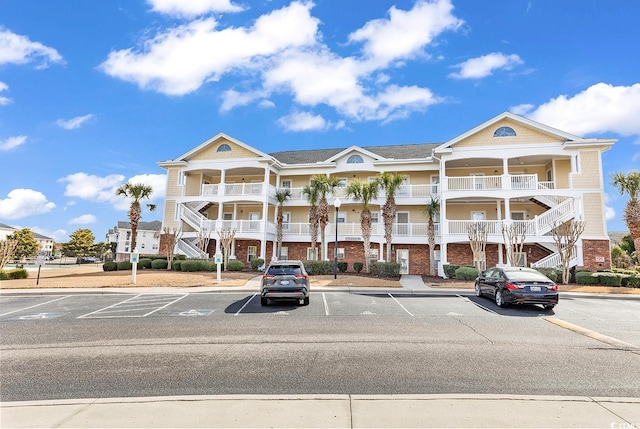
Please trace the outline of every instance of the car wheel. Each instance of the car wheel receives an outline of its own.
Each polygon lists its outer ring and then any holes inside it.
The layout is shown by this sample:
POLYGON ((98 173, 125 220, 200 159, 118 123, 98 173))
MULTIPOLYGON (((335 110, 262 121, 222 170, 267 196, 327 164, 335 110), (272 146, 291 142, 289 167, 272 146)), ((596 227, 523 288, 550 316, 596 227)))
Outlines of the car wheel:
POLYGON ((497 306, 502 308, 503 307, 507 304, 505 303, 503 293, 501 289, 497 289, 495 295, 495 302, 497 306))
POLYGON ((554 309, 555 305, 546 305, 545 304, 544 309, 549 311, 554 309))
POLYGON ((482 292, 479 283, 476 282, 475 285, 475 294, 477 297, 481 297, 482 296, 482 292))
POLYGON ((268 304, 268 298, 262 297, 261 298, 261 305, 263 306, 267 306, 268 304))
POLYGON ((303 305, 305 306, 309 305, 309 297, 307 297, 303 299, 303 305))

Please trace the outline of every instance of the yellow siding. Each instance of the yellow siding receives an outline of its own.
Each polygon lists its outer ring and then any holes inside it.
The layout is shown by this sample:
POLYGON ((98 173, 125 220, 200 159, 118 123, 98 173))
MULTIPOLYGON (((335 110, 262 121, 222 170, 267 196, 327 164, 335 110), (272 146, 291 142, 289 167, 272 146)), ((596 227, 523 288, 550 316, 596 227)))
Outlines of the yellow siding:
POLYGON ((244 158, 255 158, 259 156, 257 154, 241 146, 224 139, 220 139, 212 143, 191 156, 187 159, 188 161, 199 160, 223 159, 244 158), (222 144, 227 144, 231 147, 231 151, 221 152, 217 152, 218 147, 222 144))
POLYGON ((604 231, 605 231, 603 218, 604 204, 601 193, 589 193, 584 195, 584 203, 585 221, 586 223, 583 235, 587 236, 600 235, 604 235, 604 231))
POLYGON ((555 160, 555 169, 553 173, 555 182, 558 189, 569 189, 569 174, 571 171, 571 165, 570 160, 566 159, 567 160, 555 160))
POLYGON ((200 195, 201 186, 202 180, 202 176, 199 172, 194 174, 186 174, 186 186, 185 195, 190 196, 200 195))
POLYGON ((592 188, 600 188, 600 167, 599 163, 600 155, 598 151, 581 151, 580 156, 580 173, 573 176, 573 188, 577 189, 592 188))
POLYGON ((163 220, 163 227, 174 228, 178 228, 179 222, 174 220, 176 216, 175 210, 176 208, 176 200, 165 200, 163 220))
POLYGON ((178 185, 179 169, 177 168, 169 168, 167 171, 167 189, 166 193, 167 197, 176 196, 182 196, 182 187, 178 185))
POLYGON ((536 143, 557 143, 558 139, 554 137, 510 120, 504 119, 489 127, 456 143, 455 147, 495 146, 499 145, 503 146, 536 143), (493 137, 495 130, 503 126, 508 126, 512 128, 516 131, 516 136, 512 137, 493 137))

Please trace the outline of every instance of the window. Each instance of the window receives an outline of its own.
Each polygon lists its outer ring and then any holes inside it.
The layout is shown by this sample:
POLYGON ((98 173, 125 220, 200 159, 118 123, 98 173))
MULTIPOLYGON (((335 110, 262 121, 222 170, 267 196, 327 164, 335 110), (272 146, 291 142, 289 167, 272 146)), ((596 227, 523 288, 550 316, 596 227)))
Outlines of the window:
POLYGON ((526 267, 527 265, 527 254, 524 252, 514 252, 515 265, 519 267, 526 267))
POLYGON ((145 249, 145 245, 143 242, 141 245, 141 249, 145 249))
POLYGON ((152 250, 158 250, 158 244, 152 244, 152 250))
POLYGON ((231 147, 227 144, 222 144, 217 148, 216 152, 226 152, 231 151, 231 147))
POLYGON ((345 257, 345 249, 343 248, 338 247, 337 250, 337 258, 340 259, 344 259, 345 257))
POLYGON ((142 237, 146 238, 146 232, 142 232, 142 237))
POLYGON ((288 247, 283 246, 280 250, 280 260, 288 260, 288 247))
POLYGON ((409 234, 409 213, 407 212, 397 212, 396 214, 397 234, 400 235, 405 235, 405 236, 409 234))
POLYGON ((509 127, 504 126, 499 128, 495 131, 493 136, 496 137, 501 137, 516 136, 516 133, 514 129, 510 127, 509 127))
POLYGON ((247 249, 247 261, 249 262, 256 257, 257 253, 257 246, 248 246, 247 249))
POLYGON ((286 188, 291 189, 292 187, 292 180, 290 179, 285 179, 281 180, 281 188, 286 188))
POLYGON ((289 212, 283 212, 282 215, 283 215, 282 230, 284 231, 288 231, 289 229, 289 225, 291 217, 291 213, 289 212))
POLYGON ((338 184, 337 188, 346 188, 347 186, 347 179, 345 178, 339 178, 338 180, 338 184))
POLYGON ((379 212, 377 211, 372 211, 371 214, 371 220, 372 224, 376 224, 379 223, 379 212))
POLYGON ((512 220, 521 221, 527 220, 526 219, 526 212, 522 211, 511 211, 510 215, 512 220))
POLYGON ((340 211, 338 213, 337 219, 337 223, 346 223, 346 212, 340 211))
POLYGON ((370 261, 377 261, 379 258, 379 249, 377 248, 370 248, 370 261))
POLYGON ((472 211, 471 214, 471 219, 474 221, 482 221, 486 220, 486 212, 484 211, 472 211))
POLYGON ((318 253, 318 249, 309 247, 308 249, 307 247, 307 260, 317 260, 318 253))
POLYGON ((355 155, 351 155, 347 160, 347 163, 350 164, 360 163, 364 163, 364 162, 363 158, 359 155, 353 154, 355 155))

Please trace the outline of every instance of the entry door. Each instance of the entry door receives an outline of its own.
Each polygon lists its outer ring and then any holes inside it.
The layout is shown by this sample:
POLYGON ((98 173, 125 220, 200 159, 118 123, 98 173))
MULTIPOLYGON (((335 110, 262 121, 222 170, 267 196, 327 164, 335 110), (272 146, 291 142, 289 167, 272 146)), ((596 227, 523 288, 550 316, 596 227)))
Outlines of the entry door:
POLYGON ((396 262, 401 265, 400 266, 400 274, 409 274, 409 269, 408 265, 409 261, 409 250, 407 249, 397 249, 396 252, 396 262))
POLYGON ((256 231, 260 229, 260 221, 259 223, 260 218, 260 214, 256 212, 253 212, 249 214, 249 229, 252 231, 256 231))

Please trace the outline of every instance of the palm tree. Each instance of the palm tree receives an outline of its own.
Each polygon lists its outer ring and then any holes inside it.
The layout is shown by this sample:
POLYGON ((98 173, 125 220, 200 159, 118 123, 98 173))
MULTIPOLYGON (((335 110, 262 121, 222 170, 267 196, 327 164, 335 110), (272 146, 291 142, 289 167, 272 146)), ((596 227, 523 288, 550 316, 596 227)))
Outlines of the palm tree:
MULTIPOLYGON (((145 198, 149 199, 153 191, 151 187, 141 183, 132 184, 128 182, 116 189, 116 195, 123 196, 132 200, 128 215, 130 221, 132 233, 131 246, 130 248, 133 253, 136 249, 136 237, 138 224, 141 218, 142 218, 140 201, 145 198)), ((147 208, 151 211, 155 211, 156 205, 154 204, 147 204, 147 208)))
POLYGON ((428 240, 430 252, 430 275, 435 275, 434 255, 435 241, 435 225, 434 220, 439 213, 440 209, 440 203, 437 197, 432 196, 430 200, 425 207, 423 213, 427 217, 428 221, 428 240))
POLYGON ((364 248, 365 268, 366 272, 370 271, 369 265, 370 263, 370 246, 371 228, 372 222, 370 206, 369 205, 371 201, 377 198, 378 192, 378 181, 364 182, 357 180, 352 182, 347 186, 346 193, 346 197, 353 197, 354 199, 362 204, 362 210, 360 215, 360 219, 364 248))
POLYGON ((317 259, 316 251, 318 238, 318 206, 317 208, 318 198, 317 189, 309 185, 304 187, 302 192, 305 196, 310 206, 308 218, 310 227, 311 245, 315 258, 317 259))
POLYGON ((280 261, 281 253, 283 231, 283 206, 286 201, 291 195, 291 190, 288 188, 281 188, 275 191, 274 198, 277 203, 276 222, 277 220, 277 241, 276 258, 280 261))
POLYGON ((612 185, 617 188, 621 195, 627 194, 630 197, 625 206, 623 217, 626 223, 630 233, 633 239, 636 250, 640 249, 640 202, 639 198, 640 194, 640 171, 635 170, 625 174, 621 172, 612 174, 612 185))
MULTIPOLYGON (((336 178, 338 177, 319 174, 312 177, 311 182, 311 187, 316 189, 317 195, 319 196, 318 209, 318 220, 319 224, 322 248, 323 250, 325 247, 325 228, 329 221, 329 209, 327 199, 327 194, 331 193, 340 185, 340 179, 336 178)), ((327 259, 325 254, 323 259, 327 259)))
POLYGON ((386 251, 386 261, 391 263, 391 252, 392 230, 396 214, 397 208, 395 201, 395 194, 402 185, 406 177, 404 174, 393 172, 383 172, 378 176, 377 180, 381 189, 386 193, 386 201, 383 207, 382 214, 385 229, 386 251))

